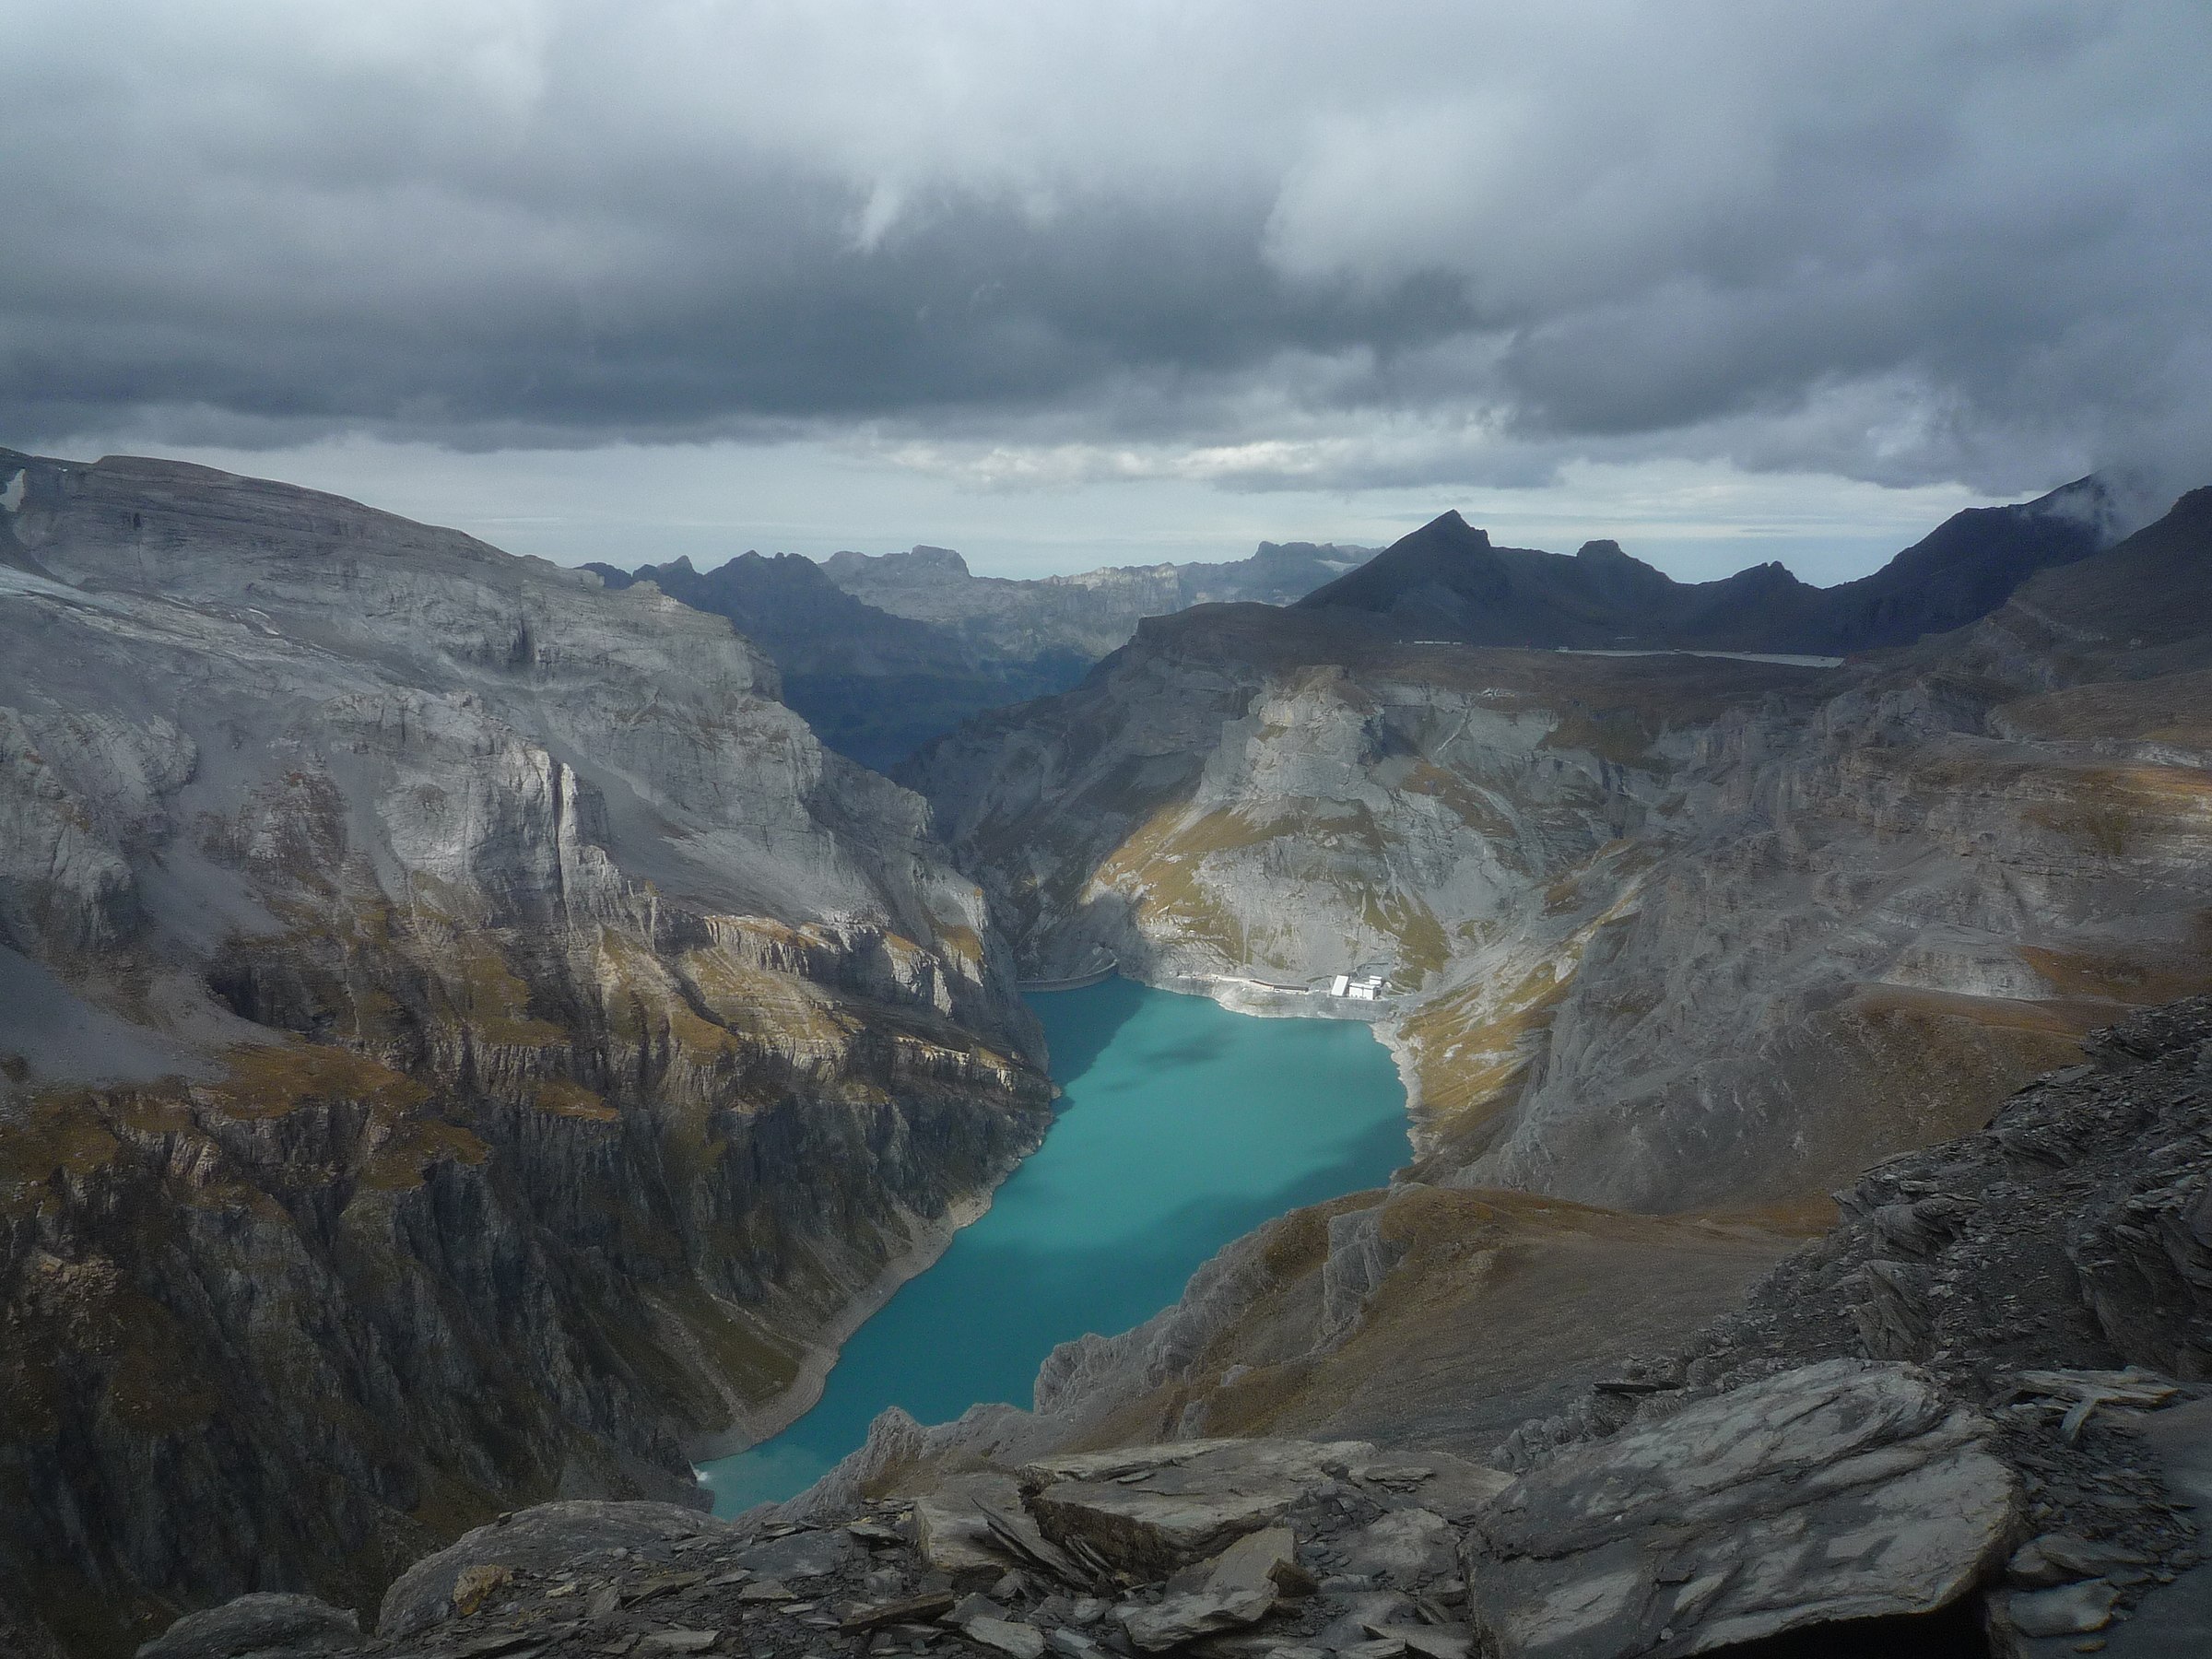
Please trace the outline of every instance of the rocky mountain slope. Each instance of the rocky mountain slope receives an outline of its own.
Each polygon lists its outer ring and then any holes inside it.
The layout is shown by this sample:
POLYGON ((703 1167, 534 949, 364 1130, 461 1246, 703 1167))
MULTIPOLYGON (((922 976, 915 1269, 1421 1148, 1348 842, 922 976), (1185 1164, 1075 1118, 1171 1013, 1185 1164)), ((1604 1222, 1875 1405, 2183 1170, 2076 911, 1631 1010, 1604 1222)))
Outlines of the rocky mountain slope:
MULTIPOLYGON (((1112 1438, 1219 1364, 1220 1349, 1152 1345, 1153 1371, 1124 1371, 1118 1413, 1081 1415, 1041 1383, 1036 1415, 989 1406, 927 1433, 886 1417, 869 1448, 799 1504, 723 1524, 665 1505, 551 1504, 484 1527, 406 1572, 371 1618, 299 1598, 255 1597, 178 1624, 145 1659, 446 1655, 897 1651, 1075 1659, 1183 1651, 1209 1659, 1635 1659, 1724 1652, 1797 1659, 1844 1654, 2183 1659, 2212 1628, 2212 1573, 2194 1512, 2211 1497, 2212 1272, 2206 1271, 2212 1003, 2202 997, 2131 1018, 2092 1039, 2079 1063, 2021 1090, 1983 1131, 1880 1166, 1843 1195, 1844 1221, 1770 1274, 1729 1316, 1602 1377, 1567 1412, 1516 1426, 1441 1425, 1418 1437, 1204 1437, 1184 1411, 1158 1439, 1112 1438)), ((1363 1294, 1371 1305, 1423 1268, 1403 1259, 1363 1294)))
POLYGON ((2114 1010, 2193 989, 2212 975, 2206 880, 2212 611, 2197 594, 2212 541, 2212 496, 2200 493, 2114 549, 2035 577, 1994 617, 1902 654, 1831 670, 1682 656, 1592 656, 1399 643, 1335 607, 1208 607, 1154 622, 1073 693, 977 722, 909 769, 1035 971, 1073 971, 1109 949, 1135 975, 1271 1012, 1360 1012, 1313 989, 1366 966, 1390 975, 1395 997, 1374 1006, 1410 1082, 1423 1176, 1653 1213, 1793 1202, 1845 1182, 1879 1157, 1958 1132, 2114 1010))
POLYGON ((832 1344, 883 1289, 926 1259, 1044 1129, 1050 1090, 977 888, 946 864, 917 798, 828 751, 776 697, 774 671, 720 618, 328 497, 173 464, 121 458, 83 465, 0 453, 0 1604, 84 1653, 120 1652, 178 1608, 248 1591, 309 1588, 359 1606, 423 1549, 517 1504, 563 1495, 694 1495, 688 1454, 767 1426, 805 1402, 832 1344))
POLYGON ((1963 512, 1867 577, 1825 589, 1806 585, 1778 562, 1754 567, 1720 581, 1684 584, 1627 555, 1614 541, 1587 542, 1574 557, 1490 546, 1488 535, 1448 512, 1363 566, 1306 596, 1303 606, 1359 613, 1398 639, 1453 640, 1472 644, 1602 649, 1683 648, 1830 655, 1910 643, 1925 634, 1947 631, 1989 615, 2036 572, 2083 559, 2112 542, 2123 509, 2112 491, 2092 476, 2028 503, 1963 512))

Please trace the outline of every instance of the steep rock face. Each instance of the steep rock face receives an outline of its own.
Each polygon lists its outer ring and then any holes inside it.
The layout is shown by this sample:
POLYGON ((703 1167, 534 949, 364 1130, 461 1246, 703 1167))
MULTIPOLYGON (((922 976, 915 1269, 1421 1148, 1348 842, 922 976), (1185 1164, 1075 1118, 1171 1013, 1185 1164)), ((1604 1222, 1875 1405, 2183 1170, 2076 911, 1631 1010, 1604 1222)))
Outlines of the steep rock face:
POLYGON ((360 1607, 406 1560, 518 1501, 565 1494, 691 1495, 686 1445, 764 1427, 801 1399, 861 1300, 920 1262, 1043 1131, 1049 1088, 978 890, 942 860, 919 799, 825 751, 775 696, 774 674, 717 618, 327 497, 155 461, 63 464, 0 455, 0 1199, 2 1578, 82 1651, 112 1651, 176 1606, 302 1586, 360 1607))
POLYGON ((1418 1176, 1439 1183, 1513 1186, 1607 1206, 1659 1211, 1790 1201, 1833 1187, 1880 1156, 1959 1132, 2115 1010, 2194 990, 2212 972, 2205 857, 2212 830, 2206 609, 2171 603, 2201 569, 2211 512, 2194 500, 2110 552, 2038 577, 1997 618, 1900 657, 1839 670, 1664 655, 1616 658, 1396 644, 1325 609, 1206 608, 1154 623, 1073 694, 979 722, 909 767, 1035 970, 1072 972, 1109 948, 1135 974, 1274 1012, 1365 1012, 1384 1018, 1416 1095, 1418 1176), (2059 597, 2082 586, 2144 593, 2159 621, 2061 640, 2040 617, 2100 612, 2059 597), (1362 966, 1391 976, 1395 1002, 1359 1006, 1305 993, 1362 966))
POLYGON ((1677 1659, 1827 1623, 1927 1615, 1954 1602, 1994 1575, 2017 1541, 2025 1509, 2018 1477, 1987 1448, 1992 1425, 1907 1366, 1835 1359, 1747 1384, 1633 1432, 1567 1450, 1524 1476, 1475 1512, 1465 1554, 1472 1622, 1500 1659, 1622 1659, 1645 1653, 1677 1659))

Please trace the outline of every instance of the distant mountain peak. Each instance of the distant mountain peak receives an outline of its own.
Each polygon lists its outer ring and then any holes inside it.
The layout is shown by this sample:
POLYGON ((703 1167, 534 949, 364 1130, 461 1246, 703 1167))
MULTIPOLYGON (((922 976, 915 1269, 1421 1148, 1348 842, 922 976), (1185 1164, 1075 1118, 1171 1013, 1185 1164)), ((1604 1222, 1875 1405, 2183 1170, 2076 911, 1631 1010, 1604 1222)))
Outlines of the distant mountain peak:
POLYGON ((918 544, 906 554, 890 556, 911 561, 912 568, 939 571, 963 578, 971 578, 971 572, 960 554, 950 548, 918 544))
POLYGON ((1457 510, 1448 510, 1421 528, 1416 535, 1439 536, 1485 548, 1492 546, 1488 530, 1470 525, 1457 510))
POLYGON ((880 555, 868 555, 850 550, 836 551, 821 566, 835 582, 869 579, 904 583, 944 583, 971 582, 974 578, 961 555, 953 549, 919 543, 908 551, 880 555))
POLYGON ((2035 572, 2084 559, 2108 545, 2144 490, 2100 474, 2070 483, 2032 502, 1961 512, 1868 577, 1830 588, 1811 587, 1778 560, 1754 565, 1719 581, 1684 584, 1629 555, 1610 539, 1591 539, 1572 557, 1497 546, 1453 511, 1443 512, 1359 569, 1306 595, 1302 608, 1365 611, 1398 631, 1481 644, 1534 647, 1685 647, 1838 653, 1908 643, 1924 634, 1952 629, 1989 614, 2035 572))

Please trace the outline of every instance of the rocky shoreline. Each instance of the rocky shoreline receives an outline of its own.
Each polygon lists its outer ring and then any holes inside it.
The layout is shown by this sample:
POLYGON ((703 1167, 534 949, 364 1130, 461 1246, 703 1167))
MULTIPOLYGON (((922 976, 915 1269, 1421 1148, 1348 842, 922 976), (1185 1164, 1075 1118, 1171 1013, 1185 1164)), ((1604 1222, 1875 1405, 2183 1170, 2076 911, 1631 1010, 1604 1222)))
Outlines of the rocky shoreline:
POLYGON ((1766 1641, 1760 1653, 2188 1654, 2212 1615, 2212 1574, 2194 1512, 2212 1488, 2212 998, 2141 1014, 2095 1037, 2084 1061, 2021 1089, 1983 1132, 1884 1164, 1844 1196, 1845 1221, 1785 1261, 1731 1313, 1676 1352, 1628 1362, 1565 1413, 1452 1449, 1264 1437, 1029 1452, 994 1463, 941 1435, 923 1455, 841 1472, 807 1501, 724 1524, 670 1506, 560 1504, 503 1517, 403 1574, 363 1636, 353 1615, 300 1600, 254 1598, 180 1622, 143 1659, 328 1659, 343 1653, 411 1659, 793 1653, 1083 1659, 1186 1651, 1204 1659, 1672 1659, 1766 1641))

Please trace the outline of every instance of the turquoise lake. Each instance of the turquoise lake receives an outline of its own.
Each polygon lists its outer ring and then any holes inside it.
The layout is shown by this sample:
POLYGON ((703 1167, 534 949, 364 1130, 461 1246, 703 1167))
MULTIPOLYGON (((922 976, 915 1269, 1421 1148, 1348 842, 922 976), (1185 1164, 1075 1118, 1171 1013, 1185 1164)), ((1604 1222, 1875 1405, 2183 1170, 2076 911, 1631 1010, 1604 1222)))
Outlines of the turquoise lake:
POLYGON ((1208 999, 1158 991, 1119 978, 1087 989, 1031 995, 1064 1095, 1046 1142, 999 1187, 989 1213, 957 1235, 940 1261, 906 1285, 846 1344, 817 1406, 780 1435, 747 1452, 701 1466, 719 1514, 795 1495, 862 1443, 876 1414, 896 1404, 924 1423, 949 1420, 981 1401, 1030 1405, 1036 1370, 1057 1343, 1133 1327, 1178 1299, 1190 1275, 1225 1243, 1274 1217, 1305 1204, 1381 1184, 1407 1159, 1403 1091, 1391 1057, 1364 1023, 1256 1018, 1229 1012, 1208 999))

